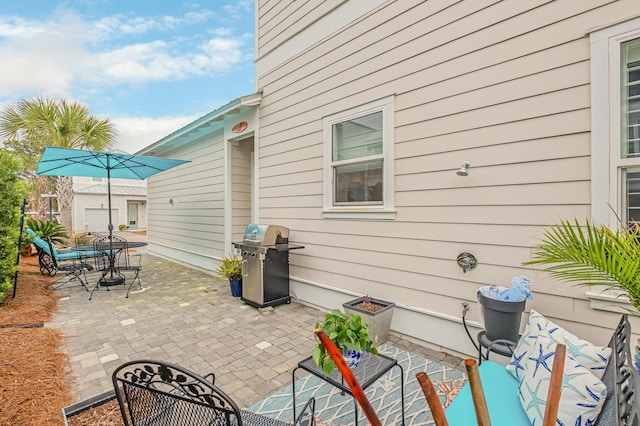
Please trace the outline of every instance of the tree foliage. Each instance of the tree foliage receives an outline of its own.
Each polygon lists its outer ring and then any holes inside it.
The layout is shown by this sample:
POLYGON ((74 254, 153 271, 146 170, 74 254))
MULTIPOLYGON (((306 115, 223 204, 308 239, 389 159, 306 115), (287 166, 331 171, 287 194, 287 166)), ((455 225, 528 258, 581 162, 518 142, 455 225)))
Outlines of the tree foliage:
MULTIPOLYGON (((0 114, 0 137, 4 138, 5 149, 14 153, 22 159, 22 165, 17 173, 24 178, 36 178, 37 162, 41 156, 45 146, 49 146, 100 151, 111 149, 115 143, 116 133, 112 123, 107 119, 99 119, 91 115, 87 107, 80 104, 60 99, 56 100, 38 97, 34 99, 21 100, 17 104, 6 107, 0 114)), ((71 213, 71 204, 73 200, 72 181, 71 177, 59 177, 54 179, 62 223, 68 232, 72 232, 71 213)), ((51 183, 47 184, 40 181, 37 187, 41 190, 54 187, 51 183)), ((31 199, 41 202, 39 193, 31 199)), ((39 180, 48 179, 39 176, 39 180)), ((45 210, 39 207, 38 211, 45 210)))
POLYGON ((14 276, 18 268, 17 264, 19 231, 21 214, 20 210, 25 194, 23 187, 18 176, 18 172, 20 165, 14 156, 8 152, 0 151, 0 301, 4 300, 7 291, 12 287, 11 280, 14 276))

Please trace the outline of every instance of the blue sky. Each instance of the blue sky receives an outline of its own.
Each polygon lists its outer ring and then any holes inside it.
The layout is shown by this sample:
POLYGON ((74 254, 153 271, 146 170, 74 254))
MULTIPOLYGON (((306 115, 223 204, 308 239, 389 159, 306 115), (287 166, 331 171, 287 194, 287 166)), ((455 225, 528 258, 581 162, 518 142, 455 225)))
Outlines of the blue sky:
POLYGON ((79 0, 69 1, 31 0, 0 0, 0 108, 18 101, 39 96, 67 99, 85 104, 93 115, 112 120, 119 134, 117 148, 127 152, 135 152, 199 117, 237 98, 254 92, 254 0, 211 0, 200 2, 176 0, 79 0))

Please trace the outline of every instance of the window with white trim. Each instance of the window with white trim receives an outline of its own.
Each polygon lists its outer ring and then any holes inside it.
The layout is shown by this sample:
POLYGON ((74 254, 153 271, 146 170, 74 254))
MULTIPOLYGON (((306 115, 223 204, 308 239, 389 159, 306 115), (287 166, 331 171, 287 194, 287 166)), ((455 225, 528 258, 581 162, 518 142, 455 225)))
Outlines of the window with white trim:
POLYGON ((614 227, 618 225, 618 217, 625 221, 640 220, 640 15, 610 25, 597 28, 590 32, 591 52, 591 105, 592 210, 592 217, 594 221, 614 227))
MULTIPOLYGON (((589 31, 591 47, 591 169, 592 221, 616 228, 620 219, 625 223, 640 220, 640 14, 589 31)), ((592 289, 586 292, 594 308, 621 312, 629 306, 627 301, 614 292, 592 289)))
POLYGON ((623 183, 621 200, 622 208, 621 214, 625 222, 640 222, 640 38, 622 43, 621 48, 621 85, 620 96, 621 100, 620 133, 620 171, 623 183))
POLYGON ((323 121, 324 148, 324 217, 393 219, 394 215, 393 159, 394 105, 393 97, 388 97, 383 99, 326 117, 323 121))

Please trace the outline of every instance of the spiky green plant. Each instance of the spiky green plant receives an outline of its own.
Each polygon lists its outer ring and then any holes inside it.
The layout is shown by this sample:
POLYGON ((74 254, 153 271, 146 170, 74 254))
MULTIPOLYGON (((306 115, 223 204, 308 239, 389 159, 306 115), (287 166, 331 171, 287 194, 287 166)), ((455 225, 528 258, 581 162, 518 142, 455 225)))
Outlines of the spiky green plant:
POLYGON ((54 244, 65 244, 67 239, 69 238, 63 226, 57 223, 46 221, 41 221, 31 218, 27 218, 27 226, 35 232, 39 236, 43 238, 47 237, 51 239, 54 244))
POLYGON ((242 278, 241 259, 236 256, 232 254, 231 255, 225 256, 221 259, 218 266, 217 273, 218 277, 222 278, 238 280, 242 278))
POLYGON ((534 247, 532 259, 523 265, 544 265, 544 270, 554 278, 584 286, 605 286, 609 289, 619 290, 628 297, 635 310, 634 315, 640 316, 640 245, 637 226, 622 226, 618 229, 612 229, 604 225, 593 224, 588 221, 582 226, 576 219, 573 224, 567 220, 546 229, 540 244, 534 247))

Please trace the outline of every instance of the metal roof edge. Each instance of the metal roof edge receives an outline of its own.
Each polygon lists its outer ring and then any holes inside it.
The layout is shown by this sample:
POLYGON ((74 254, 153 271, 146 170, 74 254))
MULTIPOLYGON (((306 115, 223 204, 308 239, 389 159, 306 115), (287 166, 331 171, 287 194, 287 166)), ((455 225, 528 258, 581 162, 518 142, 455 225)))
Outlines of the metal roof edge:
POLYGON ((136 152, 135 155, 142 155, 160 147, 177 138, 195 130, 221 117, 238 108, 244 108, 258 106, 262 98, 262 92, 257 92, 252 94, 240 97, 216 109, 175 131, 146 147, 136 152))

